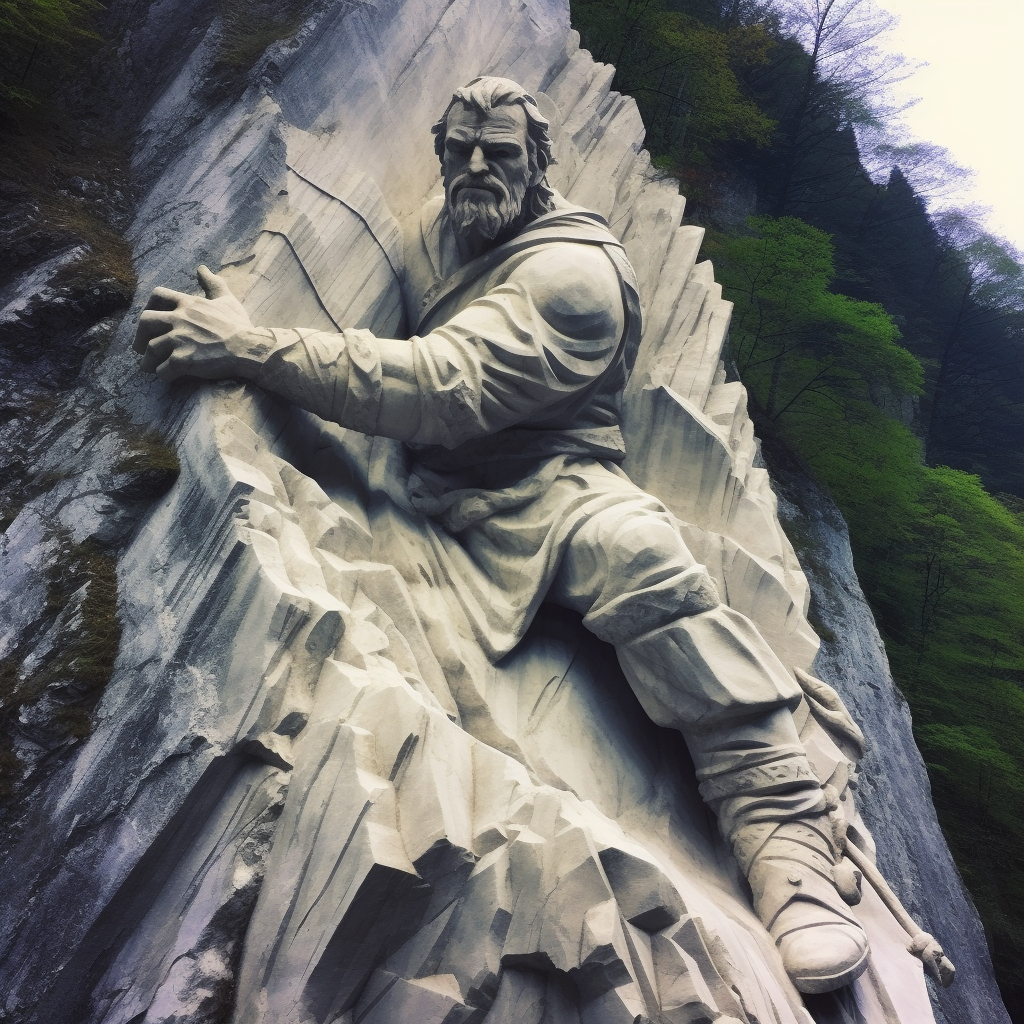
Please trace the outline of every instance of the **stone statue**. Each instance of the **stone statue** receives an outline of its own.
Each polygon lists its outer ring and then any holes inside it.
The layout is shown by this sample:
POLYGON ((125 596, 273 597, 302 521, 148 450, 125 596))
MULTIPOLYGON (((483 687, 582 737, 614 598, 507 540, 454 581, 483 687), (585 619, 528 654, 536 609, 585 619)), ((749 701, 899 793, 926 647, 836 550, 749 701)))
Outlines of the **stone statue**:
POLYGON ((856 979, 868 965, 868 938, 847 904, 856 900, 842 856, 842 819, 812 769, 792 717, 803 690, 748 619, 722 603, 711 576, 690 554, 668 509, 625 476, 618 403, 640 340, 641 313, 636 278, 621 246, 600 216, 568 203, 547 185, 545 173, 553 158, 547 123, 533 97, 507 78, 479 78, 457 91, 434 130, 445 195, 426 204, 406 243, 405 306, 413 338, 392 340, 361 331, 255 327, 223 279, 200 266, 201 298, 158 287, 141 317, 136 340, 144 369, 169 382, 181 377, 246 379, 340 426, 405 442, 409 456, 409 502, 441 527, 452 572, 488 595, 480 607, 488 656, 496 660, 514 649, 544 599, 576 610, 592 633, 615 645, 624 673, 651 720, 682 733, 696 767, 701 791, 749 882, 756 912, 774 939, 793 984, 806 993, 831 991, 856 979))

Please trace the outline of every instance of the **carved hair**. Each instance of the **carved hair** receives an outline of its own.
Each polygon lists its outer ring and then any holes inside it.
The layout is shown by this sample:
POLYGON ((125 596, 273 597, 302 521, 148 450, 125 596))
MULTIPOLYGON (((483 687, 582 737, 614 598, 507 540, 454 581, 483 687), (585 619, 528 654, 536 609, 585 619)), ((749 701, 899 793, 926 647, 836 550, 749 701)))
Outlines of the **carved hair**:
POLYGON ((545 172, 554 161, 548 121, 541 112, 534 97, 512 80, 496 77, 482 77, 473 80, 454 93, 443 115, 432 127, 435 151, 443 167, 447 120, 453 107, 458 103, 484 114, 501 105, 520 105, 525 113, 527 125, 527 150, 531 180, 539 174, 539 182, 528 189, 528 201, 535 216, 553 209, 553 193, 548 185, 545 172))

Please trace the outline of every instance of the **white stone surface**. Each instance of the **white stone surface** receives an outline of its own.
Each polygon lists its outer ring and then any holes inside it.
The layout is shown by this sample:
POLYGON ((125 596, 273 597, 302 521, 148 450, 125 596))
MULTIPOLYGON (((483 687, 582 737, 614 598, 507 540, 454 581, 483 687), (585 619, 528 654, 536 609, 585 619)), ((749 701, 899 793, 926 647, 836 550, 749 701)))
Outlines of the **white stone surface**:
MULTIPOLYGON (((61 1006, 88 1022, 201 1021, 233 1005, 234 1022, 535 1021, 809 1022, 811 1018, 752 911, 736 865, 714 833, 678 737, 650 724, 613 660, 568 614, 545 610, 522 645, 495 667, 471 641, 431 571, 423 525, 405 506, 396 444, 331 427, 252 388, 220 384, 168 389, 139 380, 127 348, 131 326, 115 344, 103 374, 140 420, 160 420, 171 432, 183 465, 180 481, 148 518, 120 565, 126 640, 94 732, 61 781, 63 794, 17 851, 4 922, 21 950, 43 950, 60 969, 55 983, 24 953, 8 959, 9 998, 25 1021, 50 1021, 61 1006), (37 900, 82 908, 59 936, 29 908, 37 900)), ((196 261, 222 265, 255 321, 366 326, 386 335, 399 323, 397 227, 438 185, 427 129, 455 87, 480 72, 507 74, 540 91, 559 120, 554 186, 607 216, 638 273, 648 326, 626 404, 630 475, 672 508, 695 555, 709 567, 730 605, 751 616, 785 664, 810 669, 818 643, 806 620, 808 586, 780 523, 739 384, 725 382, 719 360, 730 314, 708 264, 695 265, 699 230, 680 225, 684 205, 674 186, 651 173, 634 102, 608 91, 613 72, 577 49, 561 3, 382 3, 312 17, 274 81, 196 126, 154 179, 135 224, 143 299, 156 283, 184 287, 196 261)), ((859 909, 876 953, 846 1007, 818 1005, 816 1021, 931 1022, 920 964, 904 950, 896 923, 869 897, 859 909)), ((805 706, 799 724, 820 776, 845 791, 857 841, 871 848, 845 790, 850 756, 805 706)), ((165 137, 196 108, 202 48, 149 115, 148 132, 165 137)))

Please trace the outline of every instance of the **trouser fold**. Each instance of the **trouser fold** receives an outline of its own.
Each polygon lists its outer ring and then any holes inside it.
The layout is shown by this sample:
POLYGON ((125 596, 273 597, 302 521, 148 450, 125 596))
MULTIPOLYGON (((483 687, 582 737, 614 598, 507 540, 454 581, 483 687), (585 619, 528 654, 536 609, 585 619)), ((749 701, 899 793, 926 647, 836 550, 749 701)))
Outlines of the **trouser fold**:
POLYGON ((721 604, 710 611, 684 617, 618 647, 622 669, 648 715, 659 724, 682 732, 696 769, 701 795, 717 816, 723 836, 744 848, 757 846, 756 825, 804 818, 825 813, 824 795, 797 732, 792 713, 802 697, 801 689, 748 619, 721 604))

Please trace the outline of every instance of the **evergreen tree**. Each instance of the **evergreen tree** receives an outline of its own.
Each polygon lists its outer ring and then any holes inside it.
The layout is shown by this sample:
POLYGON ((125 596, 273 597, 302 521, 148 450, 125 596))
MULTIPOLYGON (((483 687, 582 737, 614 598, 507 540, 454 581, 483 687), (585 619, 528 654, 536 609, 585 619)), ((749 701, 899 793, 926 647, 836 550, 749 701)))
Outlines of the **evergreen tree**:
POLYGON ((612 63, 616 69, 615 87, 637 99, 647 130, 647 145, 666 168, 705 162, 726 142, 743 141, 758 145, 766 143, 773 127, 771 120, 744 95, 732 65, 755 64, 762 60, 770 41, 762 29, 741 24, 722 26, 709 24, 667 0, 578 0, 573 9, 583 43, 597 60, 612 63))

